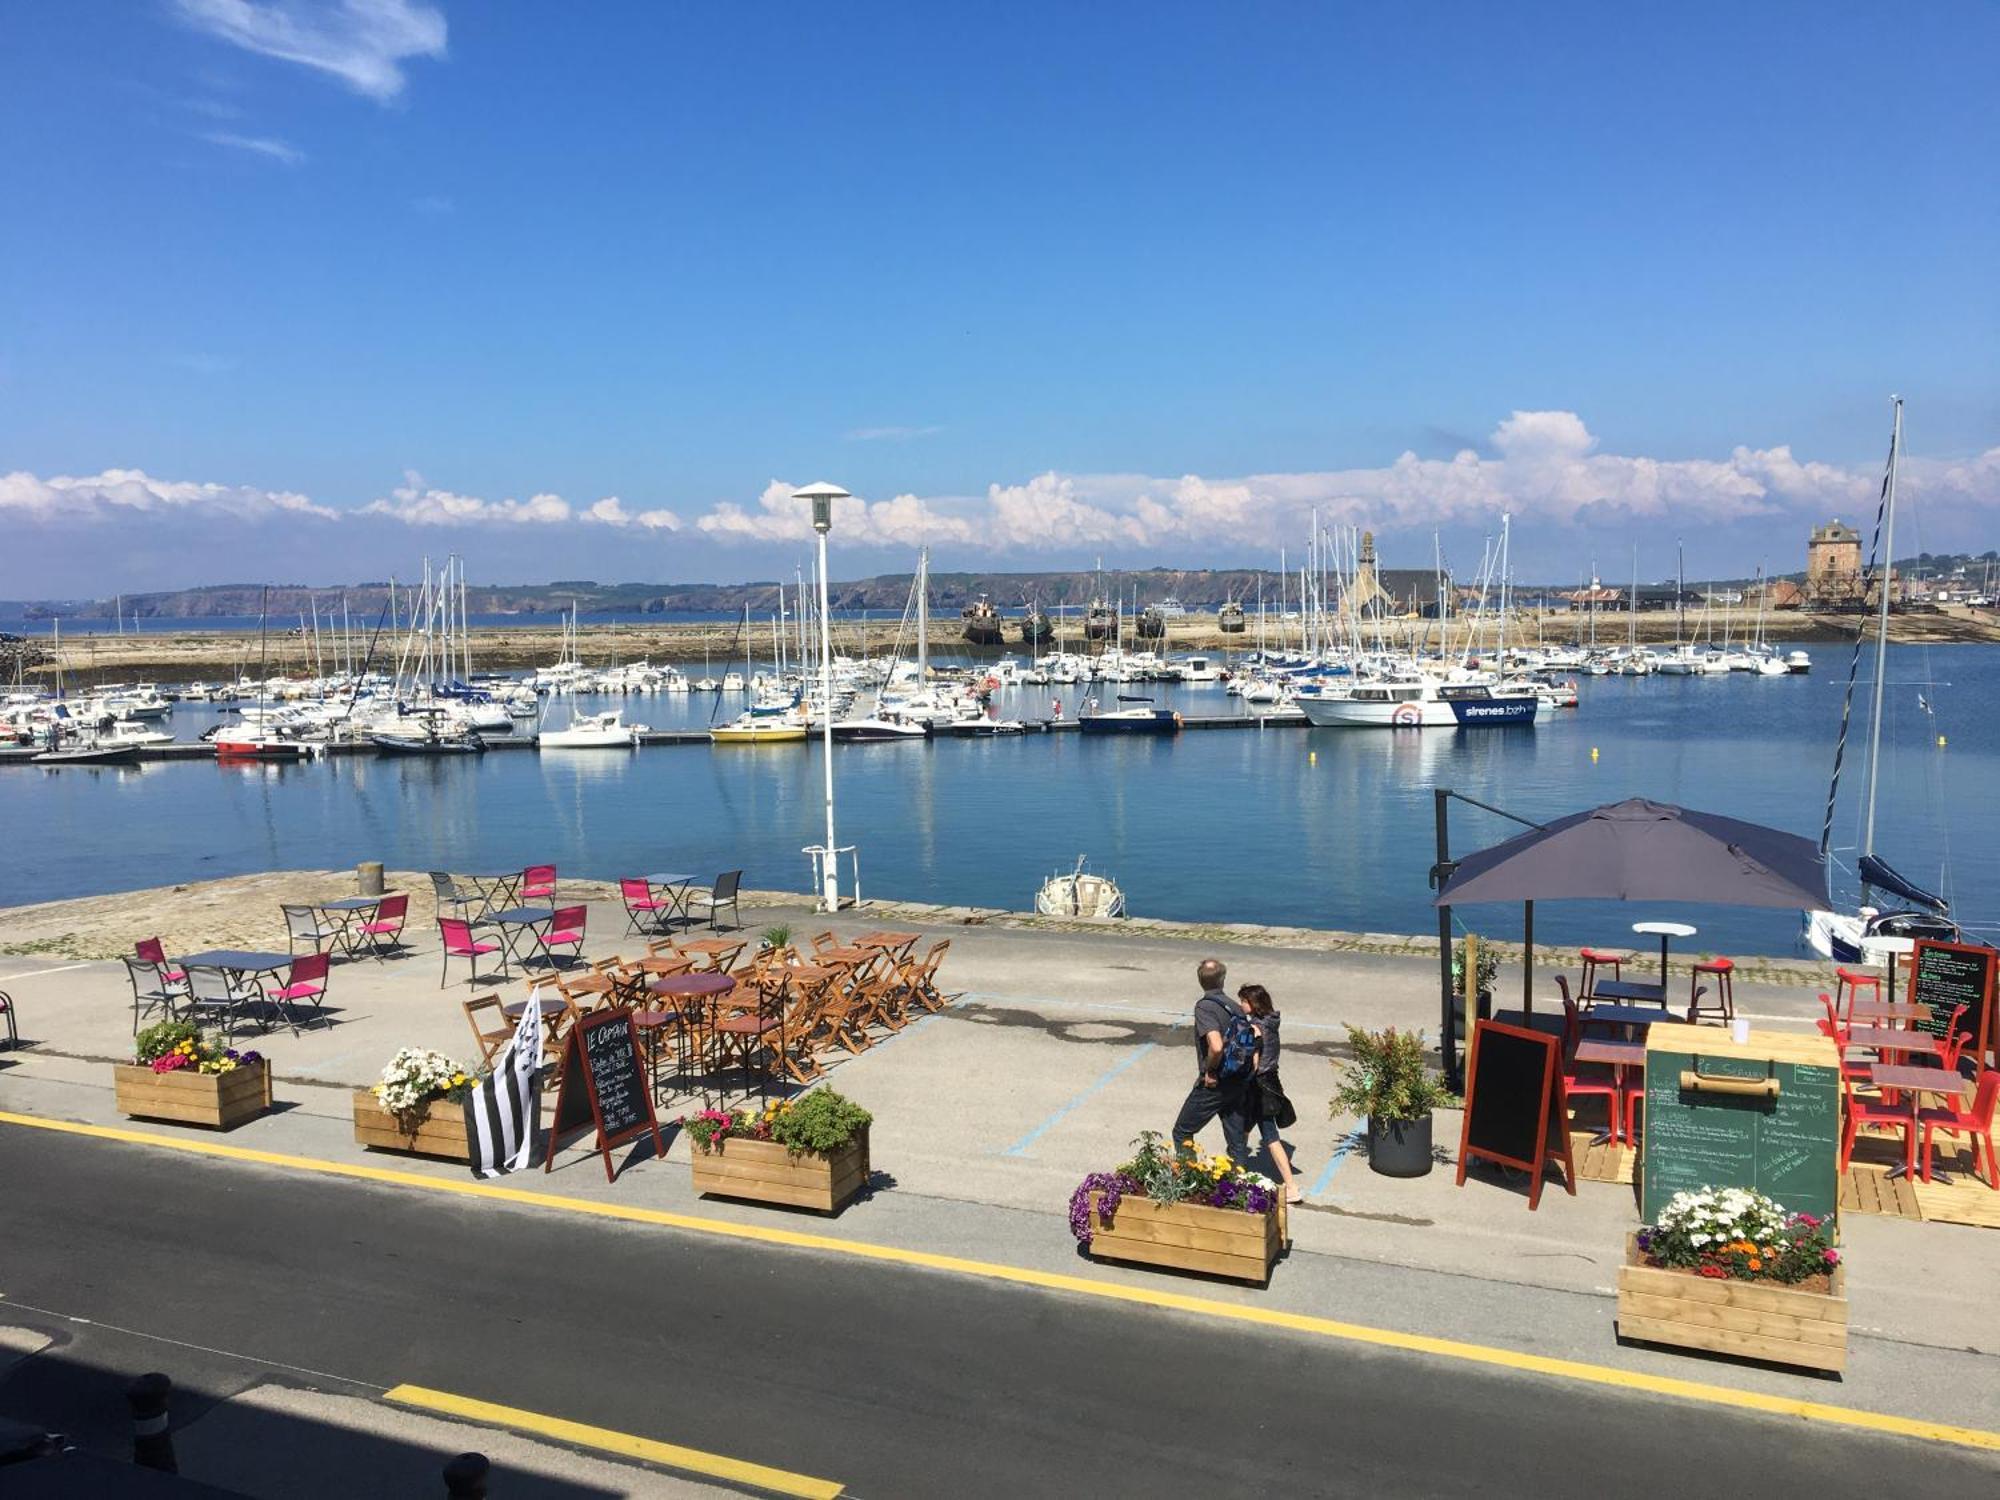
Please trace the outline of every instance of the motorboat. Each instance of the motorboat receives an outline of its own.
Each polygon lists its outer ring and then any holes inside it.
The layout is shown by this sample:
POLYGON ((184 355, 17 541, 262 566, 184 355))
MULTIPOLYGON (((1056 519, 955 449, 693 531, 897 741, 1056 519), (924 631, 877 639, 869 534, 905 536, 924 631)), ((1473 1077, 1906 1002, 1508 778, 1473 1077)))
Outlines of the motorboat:
POLYGON ((573 714, 570 723, 561 730, 542 730, 537 737, 537 746, 542 749, 630 749, 637 746, 641 735, 649 726, 624 724, 620 709, 596 713, 573 714))
POLYGON ((100 742, 145 748, 174 743, 176 738, 174 734, 150 727, 145 721, 138 719, 115 719, 101 729, 99 736, 100 742))
POLYGON ((1072 872, 1052 874, 1042 885, 1036 895, 1034 909, 1038 915, 1076 919, 1114 919, 1125 915, 1125 898, 1117 883, 1111 877, 1086 873, 1086 857, 1080 856, 1072 872))
POLYGON ((808 738, 810 726, 796 699, 773 703, 755 704, 730 723, 712 727, 709 732, 712 744, 760 744, 802 742, 808 738))
POLYGON ((1220 670, 1214 658, 1202 655, 1190 655, 1182 658, 1179 663, 1180 680, 1185 683, 1196 684, 1214 683, 1220 680, 1220 670))
POLYGON ((980 716, 979 717, 934 723, 929 726, 929 733, 934 736, 957 738, 974 738, 997 737, 1027 733, 1027 725, 1019 720, 980 716))
POLYGON ((393 728, 378 729, 367 737, 383 754, 409 756, 440 756, 484 753, 487 745, 476 730, 451 719, 443 709, 429 708, 403 714, 393 728))
POLYGON ((1118 695, 1117 702, 1133 706, 1106 711, 1099 710, 1096 698, 1088 699, 1078 717, 1079 728, 1083 733, 1166 735, 1177 734, 1182 726, 1182 716, 1173 710, 1156 707, 1150 697, 1118 695))
POLYGON ((1542 699, 1534 693, 1506 697, 1485 683, 1442 683, 1428 677, 1419 680, 1362 682, 1329 688, 1316 695, 1300 698, 1297 703, 1312 726, 1396 728, 1447 727, 1508 727, 1532 725, 1542 710, 1542 699))
POLYGON ((1795 674, 1808 674, 1811 670, 1811 660, 1809 655, 1804 649, 1795 649, 1786 654, 1785 663, 1789 672, 1795 674))
POLYGON ((921 742, 927 738, 926 726, 920 722, 878 713, 865 718, 838 720, 831 725, 832 738, 839 743, 864 743, 921 742))
POLYGON ((72 743, 64 744, 59 735, 49 748, 36 753, 30 758, 32 763, 54 768, 69 766, 96 766, 137 764, 141 747, 136 744, 119 744, 90 737, 81 738, 72 743))

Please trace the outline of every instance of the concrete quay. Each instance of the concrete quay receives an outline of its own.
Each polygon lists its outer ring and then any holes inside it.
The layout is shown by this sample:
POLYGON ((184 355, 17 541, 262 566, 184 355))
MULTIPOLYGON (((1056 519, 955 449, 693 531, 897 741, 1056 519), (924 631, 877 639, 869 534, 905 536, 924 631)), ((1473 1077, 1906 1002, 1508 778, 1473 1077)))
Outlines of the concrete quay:
MULTIPOLYGON (((1191 1078, 1192 963, 1210 950, 1230 965, 1230 983, 1263 982, 1285 1011, 1285 1080, 1301 1117, 1288 1136, 1309 1201, 1290 1216, 1294 1247, 1265 1291, 1183 1280, 1171 1285, 1210 1304, 1254 1306, 1602 1367, 1639 1380, 1680 1379, 1982 1429, 2000 1428, 2000 1320, 1972 1309, 2000 1269, 2000 1237, 1975 1229, 1849 1214, 1843 1223, 1855 1316, 1850 1372, 1839 1387, 1771 1368, 1699 1361, 1614 1341, 1611 1289, 1625 1234, 1638 1220, 1632 1189, 1585 1180, 1573 1198, 1554 1186, 1531 1214, 1522 1181, 1479 1168, 1460 1190, 1450 1169, 1460 1118, 1438 1117, 1439 1170, 1410 1182, 1369 1172, 1357 1123, 1328 1105, 1347 1025, 1436 1027, 1435 956, 1331 945, 1285 946, 1254 930, 1055 930, 943 909, 871 905, 828 922, 776 892, 745 909, 746 935, 789 924, 795 941, 826 926, 843 935, 889 926, 953 943, 941 976, 956 1002, 853 1057, 831 1060, 828 1083, 874 1111, 875 1190, 837 1219, 800 1226, 838 1242, 974 1260, 1118 1287, 1160 1287, 1161 1277, 1081 1259, 1063 1222, 1070 1192, 1083 1175, 1124 1161, 1140 1129, 1166 1129, 1191 1078)), ((129 1049, 132 1010, 122 968, 108 954, 158 932, 172 953, 217 943, 283 947, 278 900, 348 894, 352 878, 327 871, 287 874, 0 911, 0 985, 18 1005, 23 1047, 0 1055, 0 1110, 32 1120, 118 1126, 107 1065, 129 1049)), ((524 994, 528 981, 441 987, 426 896, 412 903, 409 956, 336 964, 323 1024, 249 1039, 275 1063, 279 1111, 221 1138, 168 1125, 134 1124, 145 1135, 464 1182, 463 1167, 367 1155, 353 1144, 348 1099, 402 1045, 429 1046, 464 1060, 476 1055, 458 1002, 478 993, 524 994)), ((555 1172, 507 1179, 516 1194, 649 1208, 727 1225, 800 1225, 796 1216, 694 1198, 683 1165, 687 1148, 671 1128, 665 1162, 641 1142, 611 1185, 582 1146, 564 1153, 555 1172)), ((1812 985, 1742 981, 1737 1005, 1762 1025, 1805 1030, 1817 1008, 1812 985)), ((638 951, 614 902, 591 894, 589 959, 638 951)), ((1501 1003, 1519 992, 1518 973, 1502 970, 1501 1003)), ((254 1192, 260 1167, 230 1166, 254 1192)), ((696 1101, 663 1105, 666 1125, 696 1101)), ((0 1123, 10 1139, 34 1127, 0 1123)))

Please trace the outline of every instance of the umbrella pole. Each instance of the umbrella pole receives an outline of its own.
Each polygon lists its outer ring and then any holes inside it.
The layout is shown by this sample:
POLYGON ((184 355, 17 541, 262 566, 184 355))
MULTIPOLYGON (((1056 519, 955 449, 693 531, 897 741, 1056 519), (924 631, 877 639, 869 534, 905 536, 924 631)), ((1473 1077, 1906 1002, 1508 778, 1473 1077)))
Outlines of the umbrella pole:
MULTIPOLYGON (((1454 995, 1452 979, 1451 907, 1442 904, 1438 908, 1441 999, 1440 1053, 1448 1087, 1456 1094, 1463 1090, 1454 1033, 1454 995)), ((1448 789, 1434 788, 1437 865, 1435 875, 1436 886, 1441 892, 1451 872, 1448 831, 1448 800, 1452 794, 1448 789)), ((1476 983, 1476 976, 1469 976, 1469 988, 1476 983)), ((1473 1013, 1469 1004, 1468 1017, 1473 1013)))
POLYGON ((1524 902, 1523 1008, 1524 1024, 1532 1025, 1534 968, 1533 954, 1534 940, 1534 904, 1532 900, 1524 902))

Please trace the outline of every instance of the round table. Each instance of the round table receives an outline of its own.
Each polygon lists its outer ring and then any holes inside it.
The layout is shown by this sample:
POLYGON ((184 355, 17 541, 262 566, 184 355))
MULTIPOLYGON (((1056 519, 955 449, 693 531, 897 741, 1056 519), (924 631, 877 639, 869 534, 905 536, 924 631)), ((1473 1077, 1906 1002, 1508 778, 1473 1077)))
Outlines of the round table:
MULTIPOLYGON (((707 971, 672 975, 648 981, 643 988, 666 1001, 691 1001, 699 1019, 705 1020, 713 1015, 712 1006, 706 1002, 718 1001, 736 988, 736 978, 726 973, 707 971)), ((663 1017, 663 1011, 648 1014, 663 1017)), ((708 1049, 704 1045, 700 1050, 705 1054, 708 1049)))
MULTIPOLYGON (((564 1013, 567 1008, 567 1001, 559 999, 542 999, 536 1002, 544 1022, 564 1013)), ((502 1011, 508 1018, 518 1020, 525 1012, 529 1002, 524 999, 503 1004, 502 1011)))
POLYGON ((1895 1003, 1896 977, 1901 959, 1914 952, 1915 940, 1908 937, 1888 935, 1862 937, 1860 945, 1866 962, 1873 966, 1885 968, 1887 977, 1887 1004, 1895 1003))
POLYGON ((1657 935, 1660 939, 1660 982, 1663 988, 1667 985, 1669 942, 1672 938, 1691 938, 1697 935, 1699 928, 1686 923, 1654 921, 1632 923, 1632 929, 1636 934, 1657 935))

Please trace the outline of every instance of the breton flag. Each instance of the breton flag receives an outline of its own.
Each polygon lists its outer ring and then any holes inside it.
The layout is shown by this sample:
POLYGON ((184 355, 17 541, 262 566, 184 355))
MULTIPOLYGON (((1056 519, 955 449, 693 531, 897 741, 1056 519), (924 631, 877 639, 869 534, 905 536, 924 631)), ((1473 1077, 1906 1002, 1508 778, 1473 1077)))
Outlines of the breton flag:
POLYGON ((527 1001, 511 1041, 496 1061, 492 1073, 473 1087, 464 1102, 473 1174, 478 1177, 495 1177, 533 1166, 540 1142, 539 1081, 544 1049, 540 994, 537 986, 527 1001))

